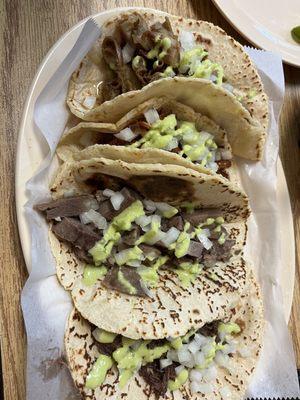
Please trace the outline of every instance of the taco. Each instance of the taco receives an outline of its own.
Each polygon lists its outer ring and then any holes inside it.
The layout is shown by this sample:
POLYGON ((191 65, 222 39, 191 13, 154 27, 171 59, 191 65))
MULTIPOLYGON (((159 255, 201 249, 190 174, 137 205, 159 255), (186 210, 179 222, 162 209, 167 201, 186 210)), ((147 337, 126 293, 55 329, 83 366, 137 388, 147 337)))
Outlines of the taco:
POLYGON ((120 159, 127 162, 140 163, 155 163, 180 165, 202 173, 218 173, 231 180, 237 182, 237 173, 236 168, 233 164, 231 147, 228 142, 225 131, 207 117, 195 112, 189 107, 167 98, 152 98, 129 112, 119 121, 115 124, 88 122, 82 122, 72 128, 64 134, 56 150, 60 158, 65 161, 71 158, 79 160, 95 156, 113 159, 120 159))
POLYGON ((157 340, 130 339, 95 327, 83 318, 76 309, 71 313, 66 327, 65 344, 68 365, 75 384, 84 398, 96 400, 125 398, 129 400, 138 399, 201 399, 214 400, 219 399, 242 400, 261 351, 263 331, 263 313, 259 289, 252 275, 249 279, 245 294, 242 295, 238 304, 232 304, 232 308, 222 320, 218 319, 204 321, 200 327, 190 329, 185 335, 157 340))
POLYGON ((201 323, 204 315, 217 314, 223 316, 231 301, 243 288, 247 279, 247 268, 241 257, 246 235, 245 221, 249 213, 247 197, 242 191, 222 177, 201 174, 179 166, 128 163, 100 158, 93 158, 64 164, 52 186, 53 201, 37 205, 37 209, 45 214, 51 225, 50 242, 56 262, 58 278, 64 287, 71 292, 75 305, 83 316, 99 327, 106 320, 106 330, 125 334, 129 337, 162 337, 181 334, 183 330, 201 323), (201 305, 191 314, 191 307, 199 301, 201 305), (121 306, 125 313, 115 318, 109 318, 119 313, 121 306), (148 321, 149 317, 152 321, 150 330, 148 321))
POLYGON ((167 95, 178 100, 185 100, 187 105, 198 104, 196 111, 202 112, 206 111, 218 119, 212 118, 227 131, 231 142, 231 130, 236 135, 245 136, 246 141, 251 135, 245 130, 236 132, 235 122, 229 117, 221 116, 210 107, 210 98, 205 100, 207 89, 213 95, 220 93, 226 99, 223 103, 223 114, 231 113, 231 108, 238 110, 246 119, 245 123, 253 132, 257 131, 259 148, 244 152, 233 146, 233 152, 240 151, 239 155, 252 159, 260 159, 268 122, 268 104, 259 75, 248 56, 241 46, 218 27, 204 21, 188 20, 174 16, 167 16, 156 13, 130 11, 106 22, 102 28, 102 36, 81 63, 78 70, 74 72, 70 81, 67 102, 72 113, 85 120, 107 122, 109 117, 111 122, 115 122, 136 105, 154 96, 167 95), (185 93, 185 83, 187 79, 191 84, 185 93), (198 85, 193 87, 192 83, 198 81, 198 85), (196 92, 195 100, 191 99, 196 92))

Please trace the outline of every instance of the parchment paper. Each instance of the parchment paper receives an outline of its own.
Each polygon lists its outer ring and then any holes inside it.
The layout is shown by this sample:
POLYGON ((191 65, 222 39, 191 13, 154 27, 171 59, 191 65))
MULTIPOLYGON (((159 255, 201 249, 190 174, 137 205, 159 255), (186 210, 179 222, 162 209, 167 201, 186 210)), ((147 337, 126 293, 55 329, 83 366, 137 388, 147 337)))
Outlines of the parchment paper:
MULTIPOLYGON (((26 206, 26 215, 31 234, 31 248, 32 270, 22 294, 22 306, 26 327, 28 342, 27 375, 27 400, 49 399, 54 400, 68 400, 80 398, 76 393, 63 359, 63 342, 65 322, 72 307, 71 299, 57 281, 55 273, 55 263, 48 244, 48 227, 43 217, 32 210, 32 205, 50 198, 48 186, 50 177, 56 166, 53 158, 56 145, 62 133, 69 114, 65 102, 67 83, 72 72, 87 52, 100 32, 93 22, 89 20, 85 25, 75 45, 41 93, 35 105, 36 134, 45 137, 49 147, 49 153, 38 172, 27 184, 29 201, 26 206)), ((270 127, 263 160, 258 163, 238 159, 238 163, 243 185, 250 198, 253 213, 249 222, 249 234, 246 251, 254 266, 263 291, 266 323, 266 331, 262 356, 248 391, 248 397, 300 397, 297 375, 292 346, 283 313, 283 302, 279 279, 280 269, 285 267, 280 254, 280 241, 277 212, 278 206, 276 192, 276 162, 278 155, 279 136, 278 131, 278 118, 283 99, 284 85, 283 71, 280 58, 271 53, 250 49, 246 49, 259 70, 270 100, 270 127)))

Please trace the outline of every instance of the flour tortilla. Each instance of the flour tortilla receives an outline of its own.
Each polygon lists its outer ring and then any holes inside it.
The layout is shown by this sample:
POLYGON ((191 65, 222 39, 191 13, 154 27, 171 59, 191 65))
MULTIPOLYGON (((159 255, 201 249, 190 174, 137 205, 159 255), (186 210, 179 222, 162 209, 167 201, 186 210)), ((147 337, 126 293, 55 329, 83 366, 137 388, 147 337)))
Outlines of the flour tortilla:
MULTIPOLYGON (((111 20, 104 24, 102 36, 74 73, 70 81, 67 102, 72 113, 82 119, 87 121, 116 122, 128 111, 151 97, 164 95, 183 102, 211 118, 223 128, 228 131, 228 135, 234 154, 254 160, 261 159, 266 132, 268 125, 268 100, 263 88, 261 80, 256 69, 242 46, 229 36, 220 28, 205 21, 197 21, 174 16, 170 16, 170 20, 175 33, 178 34, 180 30, 192 31, 198 42, 209 51, 209 59, 222 65, 228 83, 237 89, 239 94, 243 99, 243 105, 230 93, 206 80, 190 78, 166 78, 149 84, 142 89, 123 94, 110 101, 101 104, 101 99, 92 107, 86 103, 87 98, 97 98, 97 84, 108 77, 106 72, 107 68, 103 66, 103 61, 100 50, 101 42, 106 35, 112 34, 117 19, 111 20), (214 104, 215 96, 220 96, 221 104, 214 104), (256 94, 252 99, 248 95, 250 90, 254 90, 256 94), (232 120, 232 116, 241 120, 239 121, 232 120), (198 83, 193 86, 193 82, 198 83)), ((165 15, 143 12, 141 13, 149 22, 164 21, 165 15)))
MULTIPOLYGON (((120 120, 114 124, 108 123, 82 122, 68 130, 63 136, 59 143, 56 151, 60 159, 64 161, 88 159, 94 157, 103 157, 116 160, 120 159, 127 162, 140 163, 155 163, 180 165, 202 173, 213 174, 215 173, 207 168, 189 161, 178 154, 172 152, 154 148, 144 149, 138 149, 127 146, 121 146, 101 144, 103 133, 112 135, 119 132, 133 123, 144 118, 144 113, 150 109, 155 109, 165 115, 175 114, 177 120, 194 122, 198 131, 206 131, 213 135, 215 141, 219 147, 231 154, 232 151, 227 139, 226 132, 211 120, 205 116, 195 112, 192 108, 165 97, 153 98, 141 104, 134 109, 130 111, 120 120)), ((226 171, 229 180, 238 183, 238 175, 233 159, 232 164, 226 171)))
MULTIPOLYGON (((247 348, 250 354, 247 358, 243 358, 237 353, 231 358, 229 371, 218 366, 218 377, 214 392, 205 396, 205 400, 222 400, 219 391, 222 387, 227 386, 231 393, 230 400, 242 400, 245 392, 255 368, 261 351, 264 325, 263 311, 260 290, 251 272, 248 281, 245 293, 240 296, 238 306, 233 306, 232 310, 228 310, 225 319, 238 322, 244 327, 241 334, 237 336, 238 348, 247 348)), ((91 333, 92 329, 89 323, 83 319, 79 312, 75 310, 70 315, 66 328, 65 339, 66 352, 69 368, 76 386, 84 397, 93 400, 115 399, 125 398, 129 400, 144 399, 155 400, 154 395, 150 393, 149 387, 138 373, 134 375, 125 388, 121 390, 118 386, 118 374, 115 366, 110 370, 103 385, 94 390, 86 389, 85 384, 86 378, 93 364, 99 355, 96 343, 91 333)), ((192 400, 202 399, 201 394, 191 394, 188 381, 183 387, 172 394, 168 391, 164 399, 180 400, 188 398, 192 400)), ((206 319, 201 326, 213 320, 206 319)))

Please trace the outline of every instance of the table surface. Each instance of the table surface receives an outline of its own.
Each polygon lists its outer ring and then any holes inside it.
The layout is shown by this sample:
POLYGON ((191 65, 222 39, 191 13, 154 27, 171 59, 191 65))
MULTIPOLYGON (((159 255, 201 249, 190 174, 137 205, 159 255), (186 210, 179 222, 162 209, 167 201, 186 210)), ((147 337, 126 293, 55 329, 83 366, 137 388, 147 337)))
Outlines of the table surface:
MULTIPOLYGON (((243 44, 249 44, 226 21, 209 0, 151 0, 145 1, 91 0, 87 1, 75 0, 25 0, 3 0, 0 7, 1 53, 1 78, 0 82, 1 94, 1 134, 0 138, 1 154, 0 194, 1 198, 0 219, 1 223, 0 312, 0 333, 4 396, 8 400, 24 400, 25 394, 26 339, 20 305, 20 293, 27 277, 26 267, 23 258, 18 233, 14 197, 14 169, 18 131, 23 107, 30 84, 41 61, 53 44, 59 39, 61 35, 76 23, 87 16, 113 7, 130 6, 144 6, 151 7, 186 17, 208 20, 222 27, 225 31, 243 44)), ((300 70, 289 66, 284 66, 286 85, 286 94, 281 116, 281 139, 280 154, 288 183, 294 220, 297 249, 296 254, 297 265, 293 308, 289 325, 296 353, 298 369, 300 366, 300 328, 298 333, 300 317, 299 311, 300 301, 299 271, 300 253, 299 249, 300 235, 300 227, 299 144, 300 98, 300 70)))

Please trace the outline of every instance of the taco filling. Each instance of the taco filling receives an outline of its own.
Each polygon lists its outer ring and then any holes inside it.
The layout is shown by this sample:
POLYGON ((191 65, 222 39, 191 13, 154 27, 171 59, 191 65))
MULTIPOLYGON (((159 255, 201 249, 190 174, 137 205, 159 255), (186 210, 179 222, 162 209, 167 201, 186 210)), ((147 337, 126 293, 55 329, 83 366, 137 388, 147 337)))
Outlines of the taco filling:
MULTIPOLYGON (((91 366, 86 377, 85 384, 86 389, 95 389, 103 384, 110 369, 115 367, 118 372, 118 379, 117 384, 122 390, 137 372, 144 380, 156 398, 163 397, 168 390, 172 392, 178 390, 182 385, 189 383, 192 394, 199 393, 206 394, 211 393, 215 390, 214 385, 218 377, 219 368, 230 370, 231 358, 237 352, 245 357, 247 353, 245 349, 241 349, 237 339, 238 335, 242 332, 243 323, 215 321, 206 324, 198 330, 192 329, 185 335, 181 337, 156 340, 134 340, 96 328, 90 325, 94 342, 98 349, 99 355, 96 360, 91 366)), ((230 389, 223 387, 221 395, 230 398, 230 389)))
POLYGON ((137 121, 132 122, 129 126, 123 129, 119 133, 113 134, 102 134, 99 138, 99 142, 103 144, 127 146, 131 148, 137 148, 141 149, 154 148, 175 153, 187 160, 208 170, 219 173, 228 179, 228 170, 232 165, 232 154, 229 146, 216 143, 214 135, 206 131, 196 127, 196 123, 180 119, 174 114, 159 112, 155 108, 151 108, 144 112, 144 118, 140 117, 137 121))
MULTIPOLYGON (((112 99, 118 95, 129 91, 138 89, 154 81, 162 78, 179 76, 184 77, 207 79, 238 96, 233 87, 227 82, 221 65, 209 59, 209 53, 202 45, 198 44, 193 32, 181 31, 178 36, 173 32, 170 20, 166 17, 164 23, 158 22, 151 24, 137 12, 124 16, 115 21, 115 28, 113 34, 105 37, 102 43, 101 50, 102 56, 111 75, 111 79, 99 83, 97 87, 98 95, 102 102, 112 99)), ((255 92, 250 95, 255 97, 255 92)))
POLYGON ((219 262, 227 262, 230 258, 235 240, 230 238, 224 226, 224 220, 219 209, 194 209, 193 204, 185 203, 180 209, 163 202, 156 202, 143 198, 140 194, 128 187, 121 186, 119 188, 98 190, 93 194, 61 198, 50 202, 37 205, 36 209, 42 212, 51 223, 53 232, 59 240, 68 244, 76 256, 86 264, 83 279, 86 285, 93 285, 98 279, 103 278, 102 283, 105 287, 134 296, 150 296, 149 288, 155 288, 159 280, 158 271, 163 268, 171 269, 178 277, 184 287, 191 286, 203 268, 209 268, 219 262))

